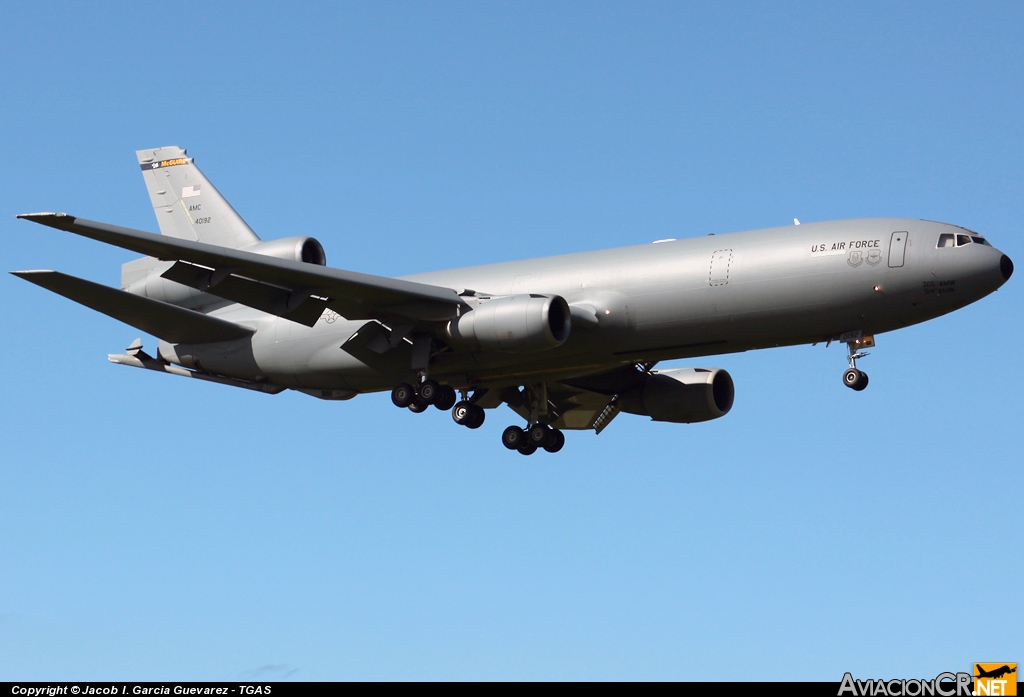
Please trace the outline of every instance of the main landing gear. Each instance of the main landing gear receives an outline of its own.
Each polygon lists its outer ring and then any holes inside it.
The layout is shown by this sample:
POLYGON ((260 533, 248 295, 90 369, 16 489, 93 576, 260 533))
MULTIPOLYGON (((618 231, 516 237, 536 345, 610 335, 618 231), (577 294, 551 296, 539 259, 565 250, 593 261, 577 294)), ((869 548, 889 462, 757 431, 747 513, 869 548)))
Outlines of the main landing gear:
MULTIPOLYGON (((408 383, 400 383, 392 391, 392 401, 397 406, 418 413, 424 412, 431 405, 443 410, 451 408, 452 418, 456 423, 471 429, 478 429, 485 422, 485 409, 476 403, 482 393, 474 394, 474 399, 468 399, 468 392, 464 389, 460 400, 454 388, 425 378, 415 387, 408 383)), ((528 395, 530 409, 527 427, 511 426, 505 429, 501 437, 505 447, 530 456, 539 449, 552 453, 560 451, 565 443, 565 436, 561 431, 547 424, 557 419, 557 415, 549 411, 545 385, 527 387, 524 393, 528 395)))
POLYGON ((485 412, 483 408, 467 400, 463 399, 455 404, 452 410, 452 415, 453 419, 457 424, 466 426, 471 429, 479 428, 483 423, 485 419, 485 412))
POLYGON ((513 425, 505 429, 502 435, 502 442, 509 450, 516 450, 524 455, 531 455, 540 448, 554 454, 563 448, 565 441, 565 437, 560 430, 541 424, 534 424, 525 430, 517 426, 513 425))
POLYGON ((549 453, 556 453, 565 445, 565 436, 561 431, 546 424, 555 418, 549 409, 546 384, 542 383, 537 385, 527 385, 522 393, 529 402, 529 418, 526 430, 512 424, 502 432, 502 443, 508 449, 515 450, 524 455, 530 455, 542 448, 549 453))
POLYGON ((849 354, 848 359, 850 367, 843 373, 843 384, 856 391, 863 391, 868 385, 869 379, 867 374, 857 369, 856 364, 857 359, 870 355, 865 352, 859 351, 859 347, 875 345, 872 337, 864 337, 864 339, 847 342, 849 354))
POLYGON ((472 429, 480 428, 485 419, 484 409, 466 399, 459 401, 456 391, 450 386, 442 385, 428 378, 415 387, 407 383, 401 383, 392 390, 392 402, 400 408, 406 408, 415 413, 423 413, 431 404, 440 410, 451 410, 454 422, 472 429))
POLYGON ((401 383, 392 390, 392 400, 395 405, 401 408, 407 408, 416 413, 424 412, 431 404, 441 410, 447 410, 452 408, 457 399, 456 391, 449 386, 438 384, 435 380, 426 379, 416 388, 407 383, 401 383))

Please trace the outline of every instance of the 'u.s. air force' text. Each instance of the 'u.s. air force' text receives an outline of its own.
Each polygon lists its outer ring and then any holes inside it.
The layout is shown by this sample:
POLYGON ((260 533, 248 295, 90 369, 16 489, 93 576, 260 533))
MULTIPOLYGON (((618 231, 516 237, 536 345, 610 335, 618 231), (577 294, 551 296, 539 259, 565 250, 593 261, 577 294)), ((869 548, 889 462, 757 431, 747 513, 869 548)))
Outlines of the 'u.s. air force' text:
POLYGON ((881 239, 865 239, 863 240, 835 241, 818 243, 811 246, 811 257, 821 256, 842 255, 855 250, 868 250, 881 248, 881 239))

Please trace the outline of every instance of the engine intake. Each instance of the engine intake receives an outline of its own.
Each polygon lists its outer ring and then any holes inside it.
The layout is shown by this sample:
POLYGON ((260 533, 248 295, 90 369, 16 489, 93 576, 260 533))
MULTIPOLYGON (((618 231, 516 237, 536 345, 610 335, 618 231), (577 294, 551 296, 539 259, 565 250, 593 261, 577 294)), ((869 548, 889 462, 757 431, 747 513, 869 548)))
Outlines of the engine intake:
POLYGON ((474 345, 498 351, 509 352, 539 351, 554 348, 564 343, 569 337, 571 326, 570 308, 561 296, 527 295, 523 294, 492 299, 449 322, 447 328, 448 337, 455 343, 474 345))
POLYGON ((309 237, 296 236, 261 242, 242 249, 245 251, 278 258, 314 264, 322 266, 326 266, 326 254, 321 244, 315 238, 309 237))
POLYGON ((729 412, 734 402, 734 384, 730 375, 723 369, 685 368, 657 372, 650 375, 641 387, 619 395, 618 404, 621 410, 635 414, 651 416, 652 420, 679 423, 692 423, 715 419, 723 416, 729 412))

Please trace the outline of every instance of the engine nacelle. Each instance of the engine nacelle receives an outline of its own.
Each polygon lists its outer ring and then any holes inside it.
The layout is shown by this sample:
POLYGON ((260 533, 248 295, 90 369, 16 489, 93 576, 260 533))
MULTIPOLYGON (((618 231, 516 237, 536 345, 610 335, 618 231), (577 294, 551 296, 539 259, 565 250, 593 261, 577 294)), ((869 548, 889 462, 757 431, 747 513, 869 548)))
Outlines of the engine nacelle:
POLYGON ((498 298, 484 302, 476 308, 450 321, 447 327, 448 336, 454 343, 472 345, 503 352, 517 352, 538 351, 554 348, 564 343, 570 334, 571 324, 570 310, 566 301, 560 296, 525 294, 498 298))
POLYGON ((262 255, 314 264, 322 266, 326 266, 326 256, 323 247, 315 238, 298 236, 265 241, 246 247, 241 250, 262 255))
POLYGON ((653 420, 678 423, 692 423, 716 419, 730 412, 734 399, 734 384, 730 375, 723 369, 684 368, 657 372, 649 375, 642 386, 627 393, 619 395, 618 404, 621 410, 630 413, 650 416, 653 420))

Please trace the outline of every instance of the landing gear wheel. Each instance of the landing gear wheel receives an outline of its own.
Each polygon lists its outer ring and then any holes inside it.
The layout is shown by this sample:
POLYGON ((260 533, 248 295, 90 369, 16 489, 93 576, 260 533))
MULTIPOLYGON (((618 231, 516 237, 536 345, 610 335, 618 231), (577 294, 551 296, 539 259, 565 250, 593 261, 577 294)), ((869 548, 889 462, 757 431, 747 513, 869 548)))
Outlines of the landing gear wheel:
POLYGON ((548 442, 543 446, 544 450, 550 453, 555 453, 561 450, 565 442, 565 436, 559 429, 552 429, 549 435, 548 442))
POLYGON ((466 425, 471 429, 477 429, 484 423, 485 417, 485 412, 483 408, 477 405, 473 404, 470 411, 471 419, 466 425))
POLYGON ((527 431, 528 442, 536 448, 543 447, 548 443, 551 430, 547 426, 540 424, 536 424, 527 431))
POLYGON ((846 386, 856 391, 862 391, 867 387, 869 379, 866 373, 854 368, 851 368, 844 372, 843 381, 846 386))
POLYGON ((465 426, 471 421, 471 415, 473 411, 473 404, 466 400, 462 400, 455 404, 452 410, 452 415, 453 419, 457 424, 465 426))
POLYGON ((510 450, 517 450, 525 444, 527 436, 523 429, 517 426, 513 425, 505 429, 502 435, 502 442, 504 446, 510 450))
POLYGON ((392 390, 391 398, 394 404, 400 408, 408 407, 416 400, 416 394, 414 388, 410 385, 406 383, 401 383, 392 390))
POLYGON ((428 404, 428 405, 434 403, 439 394, 440 386, 436 381, 428 379, 419 385, 419 394, 420 400, 428 404))
POLYGON ((425 411, 430 405, 426 402, 421 399, 415 399, 408 407, 409 410, 415 413, 421 413, 425 411))
POLYGON ((454 389, 447 385, 445 386, 441 386, 434 401, 434 406, 440 410, 447 410, 452 409, 457 400, 457 395, 454 389))
POLYGON ((458 424, 466 426, 471 429, 479 428, 483 423, 485 419, 485 414, 484 409, 474 404, 467 400, 463 400, 456 403, 452 411, 453 420, 458 424))
POLYGON ((518 448, 517 447, 517 451, 523 455, 532 455, 537 449, 537 447, 531 444, 527 443, 518 448))

